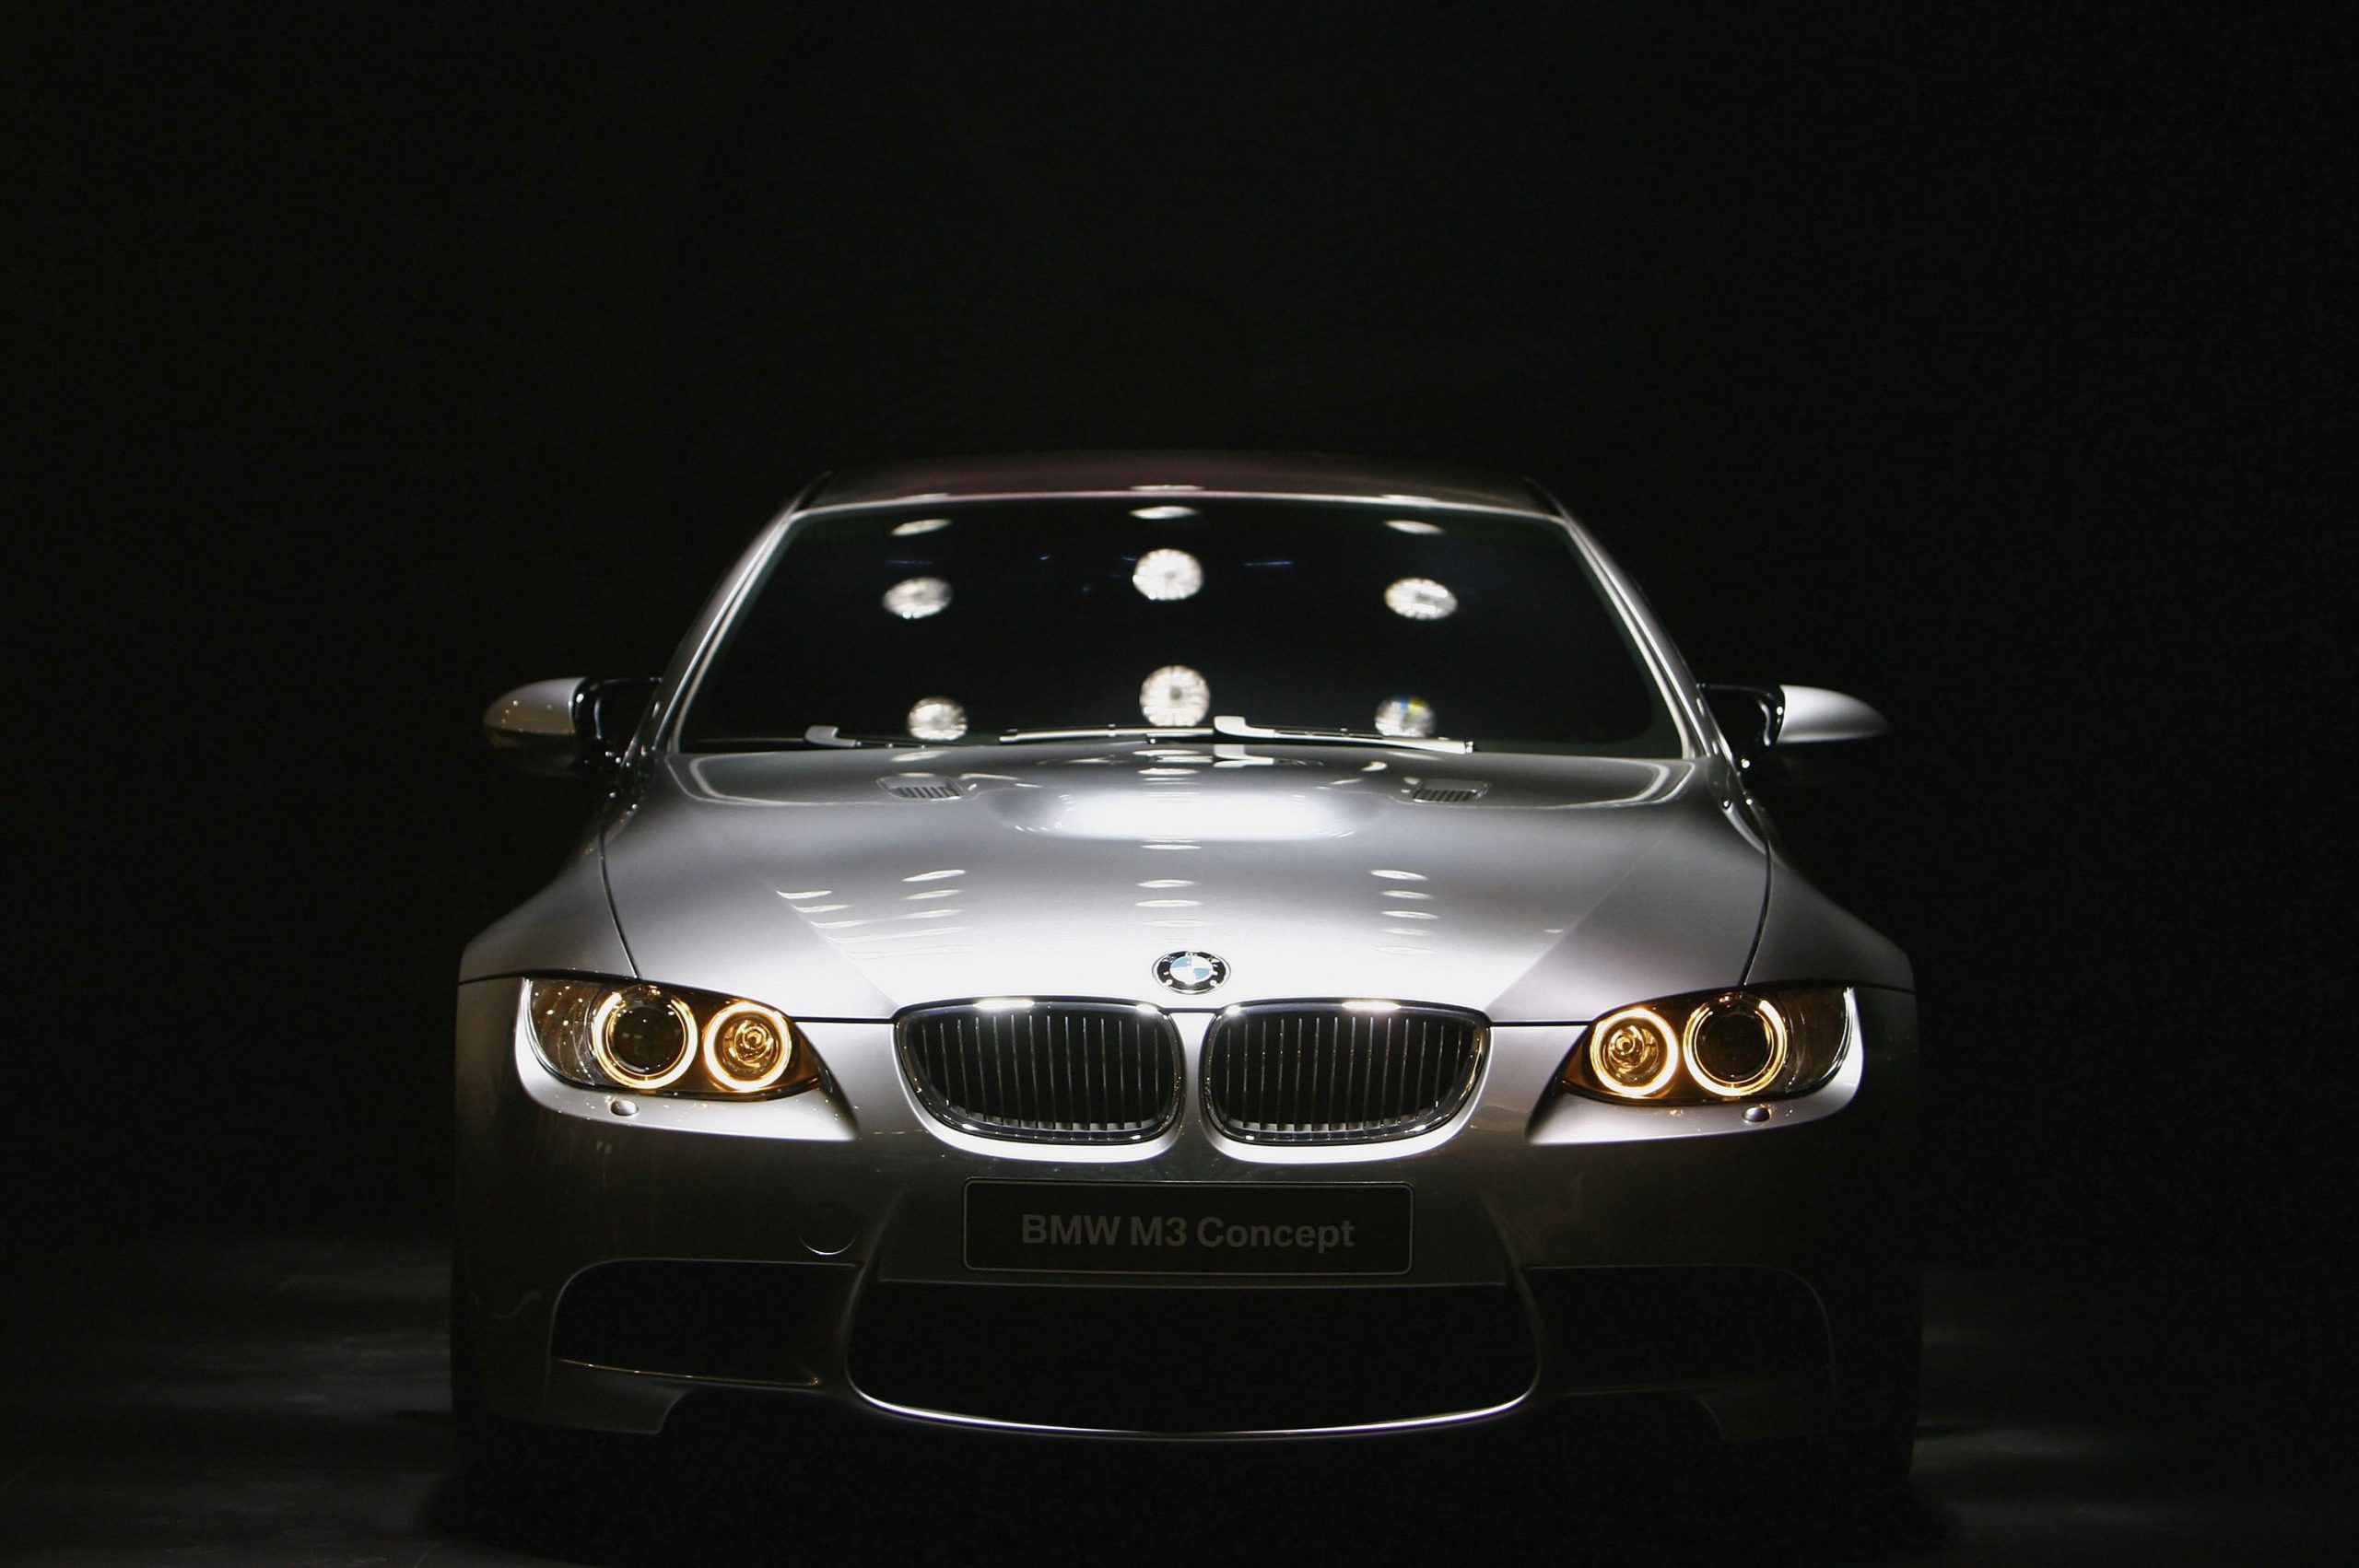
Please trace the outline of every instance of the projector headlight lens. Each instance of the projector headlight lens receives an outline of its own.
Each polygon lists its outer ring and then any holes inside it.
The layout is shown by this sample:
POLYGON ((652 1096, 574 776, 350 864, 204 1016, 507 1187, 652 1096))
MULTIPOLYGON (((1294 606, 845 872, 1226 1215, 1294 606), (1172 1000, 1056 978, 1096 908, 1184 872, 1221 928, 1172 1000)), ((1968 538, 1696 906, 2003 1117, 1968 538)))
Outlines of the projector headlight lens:
POLYGON ((1697 1083, 1717 1094, 1737 1098, 1755 1094, 1776 1080, 1789 1055, 1789 1034, 1783 1014, 1768 998, 1739 992, 1713 998, 1690 1014, 1682 1035, 1682 1051, 1687 1069, 1697 1083))
POLYGON ((1590 1025, 1559 1071, 1559 1085, 1571 1092, 1619 1103, 1684 1106, 1788 1097, 1813 1092, 1831 1078, 1849 1047, 1851 1010, 1848 988, 1830 985, 1786 985, 1692 994, 1622 1008, 1602 1015, 1590 1025))
POLYGON ((740 1099, 774 1097, 810 1087, 820 1080, 817 1060, 791 1018, 766 1004, 719 994, 645 983, 547 978, 529 982, 528 1010, 533 1045, 543 1064, 557 1077, 585 1087, 690 1097, 740 1099))
POLYGON ((594 1060, 619 1084, 640 1090, 660 1090, 677 1081, 690 1066, 697 1032, 693 1014, 684 1001, 648 985, 610 991, 598 1004, 593 1014, 593 1047, 594 1060))

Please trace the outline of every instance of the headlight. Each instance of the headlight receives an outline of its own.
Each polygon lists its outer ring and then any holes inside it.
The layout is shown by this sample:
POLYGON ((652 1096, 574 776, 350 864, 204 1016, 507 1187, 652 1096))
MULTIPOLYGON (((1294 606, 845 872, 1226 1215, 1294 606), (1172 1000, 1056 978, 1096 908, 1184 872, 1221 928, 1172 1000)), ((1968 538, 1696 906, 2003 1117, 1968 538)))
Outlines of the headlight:
POLYGON ((1817 1089, 1832 1076, 1848 1046, 1848 991, 1841 986, 1786 985, 1698 993, 1625 1007, 1601 1016, 1587 1030, 1560 1070, 1559 1085, 1575 1093, 1615 1102, 1658 1105, 1693 1105, 1793 1096, 1817 1089))
POLYGON ((808 1088, 819 1080, 816 1058, 791 1018, 766 1004, 718 994, 648 984, 538 978, 531 982, 529 1007, 534 1045, 542 1062, 556 1076, 582 1086, 698 1097, 737 1099, 778 1096, 808 1088))

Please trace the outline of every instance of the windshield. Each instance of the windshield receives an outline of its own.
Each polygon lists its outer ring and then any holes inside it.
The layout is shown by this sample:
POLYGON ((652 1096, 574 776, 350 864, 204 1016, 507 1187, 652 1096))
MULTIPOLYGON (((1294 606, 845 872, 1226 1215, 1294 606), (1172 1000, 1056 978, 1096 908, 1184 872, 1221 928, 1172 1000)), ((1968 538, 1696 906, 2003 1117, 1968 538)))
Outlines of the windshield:
POLYGON ((1215 715, 1240 715, 1257 725, 1469 740, 1484 746, 1632 755, 1677 755, 1676 731, 1626 629, 1561 526, 1526 516, 1323 502, 1142 495, 1134 497, 1013 499, 816 513, 795 527, 725 631, 681 724, 681 745, 700 751, 805 743, 807 735, 992 743, 1011 730, 1205 726, 1215 715))

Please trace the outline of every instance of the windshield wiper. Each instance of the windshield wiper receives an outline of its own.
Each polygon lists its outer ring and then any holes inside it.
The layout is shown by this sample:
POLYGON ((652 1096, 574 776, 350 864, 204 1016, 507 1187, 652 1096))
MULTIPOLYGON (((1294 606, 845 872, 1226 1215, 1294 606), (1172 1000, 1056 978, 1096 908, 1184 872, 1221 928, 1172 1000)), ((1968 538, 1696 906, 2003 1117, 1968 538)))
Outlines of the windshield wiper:
POLYGON ((932 743, 905 737, 841 735, 834 726, 813 726, 801 736, 766 735, 719 735, 699 737, 683 743, 680 750, 697 753, 715 753, 797 750, 808 748, 912 747, 932 743))
POLYGON ((1101 739, 1133 737, 1180 738, 1203 737, 1214 732, 1206 728, 1162 727, 1127 727, 1104 726, 1095 727, 1007 731, 999 735, 1000 743, 1042 741, 1101 739))
POLYGON ((1474 750, 1472 742, 1438 738, 1400 737, 1336 729, 1270 728, 1253 725, 1240 716, 1224 715, 1212 719, 1213 732, 1233 738, 1302 743, 1322 743, 1376 746, 1422 751, 1445 755, 1465 755, 1474 750))
POLYGON ((801 740, 803 743, 816 747, 838 748, 855 748, 872 745, 895 746, 919 746, 929 743, 906 738, 842 735, 835 725, 816 725, 808 727, 801 740))
MULTIPOLYGON (((1269 728, 1253 725, 1239 715, 1215 716, 1210 727, 1136 727, 1101 726, 1007 731, 999 735, 1000 743, 1048 741, 1142 738, 1185 739, 1212 735, 1296 743, 1324 743, 1410 749, 1446 755, 1466 755, 1474 749, 1472 742, 1436 738, 1399 737, 1338 729, 1269 728)), ((831 739, 815 743, 844 744, 859 743, 831 739)))

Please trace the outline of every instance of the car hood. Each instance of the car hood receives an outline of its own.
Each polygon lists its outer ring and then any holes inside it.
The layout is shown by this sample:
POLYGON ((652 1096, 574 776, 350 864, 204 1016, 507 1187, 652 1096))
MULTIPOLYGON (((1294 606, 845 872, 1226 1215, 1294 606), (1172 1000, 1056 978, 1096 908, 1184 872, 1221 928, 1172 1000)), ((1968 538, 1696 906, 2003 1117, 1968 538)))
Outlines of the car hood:
POLYGON ((1001 995, 1117 997, 1186 1008, 1259 999, 1368 996, 1475 1007, 1499 1021, 1580 1021, 1624 1002, 1741 980, 1763 917, 1768 860, 1696 764, 1481 753, 1451 758, 1388 748, 1089 742, 1004 747, 669 755, 654 759, 633 802, 604 835, 605 877, 624 942, 643 977, 751 997, 812 1018, 874 1018, 925 1001, 1001 995), (1226 983, 1202 997, 1182 998, 1157 983, 1154 961, 1179 949, 1214 953, 1230 966, 1226 983))

